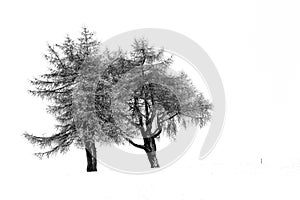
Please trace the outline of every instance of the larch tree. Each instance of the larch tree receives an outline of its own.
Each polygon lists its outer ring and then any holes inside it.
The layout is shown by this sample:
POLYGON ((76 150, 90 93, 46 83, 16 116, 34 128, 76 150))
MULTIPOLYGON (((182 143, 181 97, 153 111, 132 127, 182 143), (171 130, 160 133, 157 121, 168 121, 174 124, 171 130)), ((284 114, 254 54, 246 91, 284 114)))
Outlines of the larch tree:
POLYGON ((159 168, 159 163, 156 156, 156 142, 162 134, 175 140, 180 125, 186 128, 189 123, 203 127, 211 118, 212 105, 208 100, 204 98, 203 94, 195 88, 187 75, 183 72, 175 74, 170 72, 170 67, 173 62, 172 58, 165 58, 163 49, 156 49, 150 46, 147 40, 144 39, 134 40, 133 49, 129 54, 127 58, 138 65, 122 75, 116 84, 111 87, 110 91, 110 108, 114 119, 114 123, 120 130, 121 136, 133 146, 145 151, 152 168, 159 168), (143 144, 137 144, 133 139, 143 137, 143 144))
POLYGON ((83 70, 83 67, 95 66, 95 62, 99 63, 99 54, 100 43, 95 39, 95 35, 86 28, 83 28, 81 35, 76 41, 67 36, 62 44, 48 45, 48 52, 45 56, 45 58, 50 64, 49 72, 31 80, 34 89, 29 90, 30 94, 49 100, 47 111, 55 116, 58 123, 56 126, 57 132, 49 136, 38 136, 26 133, 24 135, 31 143, 40 145, 41 149, 47 149, 42 152, 35 153, 35 155, 41 158, 50 156, 59 152, 63 153, 67 152, 72 144, 80 148, 84 148, 86 152, 87 164, 87 171, 97 171, 97 165, 95 141, 94 135, 87 137, 81 133, 78 129, 79 126, 74 118, 79 113, 74 113, 74 92, 75 88, 78 88, 78 81, 83 80, 80 76, 79 72, 83 70))

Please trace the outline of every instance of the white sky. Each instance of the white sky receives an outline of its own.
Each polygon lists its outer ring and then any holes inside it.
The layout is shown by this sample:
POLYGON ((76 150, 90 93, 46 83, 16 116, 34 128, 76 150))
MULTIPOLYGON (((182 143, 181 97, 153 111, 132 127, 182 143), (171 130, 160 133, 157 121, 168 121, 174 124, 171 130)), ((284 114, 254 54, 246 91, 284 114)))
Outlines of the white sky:
POLYGON ((0 79, 1 96, 0 101, 1 131, 2 138, 0 144, 2 161, 0 168, 1 199, 47 199, 62 198, 75 199, 79 198, 124 199, 187 199, 191 200, 248 199, 299 199, 300 161, 299 129, 300 97, 299 91, 300 79, 300 70, 299 49, 300 45, 299 10, 299 1, 293 0, 237 0, 185 1, 155 0, 144 2, 136 0, 122 1, 68 1, 57 1, 12 0, 0 2, 0 20, 1 24, 0 41, 1 68, 0 79), (121 174, 99 165, 99 173, 85 174, 85 152, 74 149, 65 156, 59 155, 52 159, 40 161, 32 156, 33 148, 20 135, 25 131, 37 134, 52 131, 54 119, 45 112, 45 102, 26 93, 29 86, 27 81, 33 76, 44 72, 46 64, 42 56, 47 43, 62 41, 66 33, 76 36, 83 24, 97 32, 98 38, 103 41, 119 33, 139 28, 152 27, 174 30, 193 39, 209 54, 217 67, 225 87, 227 110, 225 123, 221 138, 213 152, 204 160, 198 161, 201 145, 204 138, 200 135, 186 155, 172 166, 156 174, 137 176, 121 174), (259 164, 261 156, 264 164, 259 164))

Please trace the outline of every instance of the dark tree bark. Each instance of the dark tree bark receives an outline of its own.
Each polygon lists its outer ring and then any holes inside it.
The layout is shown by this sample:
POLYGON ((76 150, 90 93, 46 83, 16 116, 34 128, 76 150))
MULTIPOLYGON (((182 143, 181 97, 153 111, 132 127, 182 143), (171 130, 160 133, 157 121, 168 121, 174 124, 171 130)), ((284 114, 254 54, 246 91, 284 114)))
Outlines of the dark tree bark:
POLYGON ((96 149, 94 141, 87 141, 85 142, 85 146, 87 161, 87 172, 90 172, 97 171, 97 160, 96 149))
POLYGON ((150 137, 148 138, 144 138, 144 145, 145 149, 144 149, 146 153, 151 166, 151 168, 158 168, 160 167, 158 161, 157 157, 156 156, 156 148, 155 137, 150 137))
POLYGON ((143 149, 146 153, 151 166, 151 168, 158 168, 160 167, 158 161, 157 157, 156 156, 156 149, 155 138, 158 137, 158 133, 157 135, 150 137, 145 137, 143 138, 144 142, 144 145, 140 145, 135 143, 131 140, 128 138, 125 139, 132 145, 138 148, 143 149))

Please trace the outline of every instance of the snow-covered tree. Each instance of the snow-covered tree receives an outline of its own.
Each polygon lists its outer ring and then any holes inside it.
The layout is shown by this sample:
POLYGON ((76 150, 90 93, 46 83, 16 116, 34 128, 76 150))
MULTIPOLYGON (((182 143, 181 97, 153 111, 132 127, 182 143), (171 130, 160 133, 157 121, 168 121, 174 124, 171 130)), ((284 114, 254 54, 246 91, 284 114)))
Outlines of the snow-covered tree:
POLYGON ((138 65, 128 71, 118 79, 117 83, 113 85, 109 91, 111 99, 109 99, 110 103, 110 109, 113 117, 114 123, 120 130, 122 137, 135 147, 142 149, 146 152, 152 169, 160 166, 156 156, 156 140, 163 134, 170 138, 175 139, 179 125, 186 127, 188 123, 192 123, 201 127, 205 125, 211 118, 212 105, 193 85, 187 75, 183 72, 176 74, 170 72, 170 66, 173 62, 172 58, 165 58, 163 49, 156 49, 148 45, 148 41, 144 39, 134 40, 133 49, 127 58, 138 65), (143 137, 144 144, 136 144, 133 139, 143 137))
POLYGON ((159 167, 156 155, 156 141, 162 134, 175 139, 179 124, 185 126, 189 122, 202 126, 210 119, 212 106, 192 84, 185 73, 175 74, 169 73, 169 68, 172 63, 172 58, 164 58, 164 53, 162 49, 157 50, 149 46, 145 39, 135 40, 132 51, 128 54, 121 52, 99 51, 100 43, 94 39, 94 34, 83 28, 80 38, 76 41, 67 36, 63 44, 48 45, 48 53, 44 56, 51 66, 48 73, 32 80, 31 82, 35 89, 29 90, 31 94, 49 100, 48 112, 54 115, 58 122, 56 126, 58 132, 48 136, 36 136, 25 132, 25 137, 34 144, 38 144, 41 148, 47 150, 34 154, 41 158, 49 156, 58 152, 66 153, 72 144, 86 150, 87 164, 87 171, 97 171, 97 153, 95 143, 108 144, 114 143, 120 144, 126 141, 133 145, 146 151, 151 167, 159 167), (137 144, 132 140, 140 136, 143 136, 144 144, 137 144))
POLYGON ((91 63, 92 58, 99 57, 98 52, 100 44, 95 38, 94 33, 90 32, 87 28, 83 28, 81 35, 76 41, 67 36, 62 44, 48 45, 48 52, 45 56, 45 58, 50 64, 49 72, 33 79, 31 82, 34 88, 29 91, 33 95, 49 100, 50 103, 47 110, 50 113, 54 115, 58 123, 56 126, 58 132, 48 136, 36 136, 31 134, 25 133, 25 137, 33 144, 38 144, 43 149, 48 149, 42 152, 36 153, 34 154, 41 158, 49 156, 58 152, 63 153, 67 152, 72 144, 74 144, 78 147, 85 148, 87 160, 87 171, 97 171, 95 142, 93 137, 87 138, 82 136, 77 129, 74 118, 74 103, 73 101, 74 89, 78 81, 79 72, 84 67, 88 67, 91 63))

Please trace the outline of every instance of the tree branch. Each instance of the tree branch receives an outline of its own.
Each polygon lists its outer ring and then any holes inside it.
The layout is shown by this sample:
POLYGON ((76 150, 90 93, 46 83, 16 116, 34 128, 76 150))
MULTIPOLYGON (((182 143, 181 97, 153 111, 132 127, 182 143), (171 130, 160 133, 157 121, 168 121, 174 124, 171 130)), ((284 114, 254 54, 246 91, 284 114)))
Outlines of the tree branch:
POLYGON ((161 133, 162 132, 162 128, 160 128, 155 131, 156 132, 157 130, 157 133, 153 133, 155 134, 151 137, 155 138, 158 137, 161 133))
POLYGON ((150 117, 149 122, 151 125, 156 115, 156 110, 157 110, 155 106, 154 107, 153 105, 152 110, 150 117))
POLYGON ((144 130, 143 126, 142 126, 139 124, 134 123, 132 120, 127 117, 128 116, 120 112, 116 113, 118 114, 124 119, 130 123, 132 125, 137 128, 141 131, 143 132, 144 130))
POLYGON ((181 113, 178 112, 176 113, 170 117, 166 119, 161 121, 161 123, 166 122, 164 121, 170 120, 179 114, 181 113))
POLYGON ((129 138, 125 138, 129 143, 136 147, 141 149, 146 150, 146 147, 144 145, 140 145, 135 143, 130 139, 129 138))

